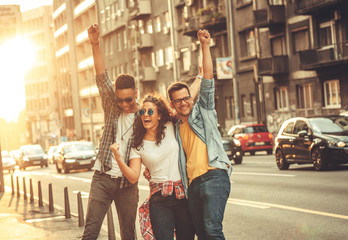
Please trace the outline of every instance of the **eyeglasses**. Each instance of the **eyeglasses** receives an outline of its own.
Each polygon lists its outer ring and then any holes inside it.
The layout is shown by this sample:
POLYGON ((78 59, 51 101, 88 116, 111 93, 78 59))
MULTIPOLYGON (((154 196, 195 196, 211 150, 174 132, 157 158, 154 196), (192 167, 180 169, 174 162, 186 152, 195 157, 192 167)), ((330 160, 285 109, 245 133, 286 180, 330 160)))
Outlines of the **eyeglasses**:
POLYGON ((134 92, 132 97, 128 97, 124 99, 120 98, 116 98, 116 103, 118 104, 122 104, 120 103, 127 102, 125 103, 129 104, 133 101, 135 93, 134 92))
POLYGON ((183 100, 186 104, 187 103, 190 101, 191 97, 192 96, 186 96, 186 97, 178 99, 176 99, 172 101, 174 105, 178 105, 182 103, 183 100))
POLYGON ((154 114, 154 109, 150 109, 152 108, 148 109, 147 111, 145 109, 141 109, 139 112, 141 116, 145 115, 146 113, 146 111, 148 115, 151 116, 154 114))

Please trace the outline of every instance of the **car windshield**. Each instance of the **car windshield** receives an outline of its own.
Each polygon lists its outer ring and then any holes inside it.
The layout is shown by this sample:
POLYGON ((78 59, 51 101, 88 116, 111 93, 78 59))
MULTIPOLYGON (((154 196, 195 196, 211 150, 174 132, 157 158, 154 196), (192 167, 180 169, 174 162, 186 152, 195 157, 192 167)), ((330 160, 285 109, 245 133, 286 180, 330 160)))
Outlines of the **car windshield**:
POLYGON ((24 153, 26 155, 41 154, 43 154, 44 153, 42 148, 38 146, 31 146, 33 147, 29 147, 25 148, 24 153))
POLYGON ((53 153, 51 152, 56 152, 58 147, 52 147, 49 149, 49 152, 53 153))
POLYGON ((315 118, 309 120, 312 126, 312 128, 313 132, 318 133, 340 133, 344 131, 342 127, 334 123, 333 120, 332 120, 328 118, 315 118))
POLYGON ((5 152, 6 153, 2 152, 2 158, 10 158, 11 157, 9 153, 5 152))
POLYGON ((93 143, 76 143, 74 144, 70 144, 65 146, 64 148, 64 152, 67 153, 75 152, 86 151, 93 151, 94 149, 93 145, 91 144, 93 143))
POLYGON ((265 127, 267 126, 248 126, 250 127, 246 127, 244 130, 245 133, 255 133, 268 132, 267 128, 265 127))

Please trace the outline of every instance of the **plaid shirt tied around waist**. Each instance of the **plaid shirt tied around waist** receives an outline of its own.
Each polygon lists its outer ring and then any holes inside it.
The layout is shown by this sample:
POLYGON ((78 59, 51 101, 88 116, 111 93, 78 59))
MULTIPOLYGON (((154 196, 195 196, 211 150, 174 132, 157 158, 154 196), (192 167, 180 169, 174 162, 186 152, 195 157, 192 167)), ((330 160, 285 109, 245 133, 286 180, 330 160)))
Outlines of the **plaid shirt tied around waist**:
POLYGON ((151 196, 160 191, 161 191, 161 195, 164 197, 175 194, 176 199, 184 199, 185 197, 185 190, 181 180, 173 182, 174 181, 169 181, 162 183, 154 183, 150 182, 149 184, 150 188, 150 194, 149 196, 140 207, 139 210, 139 219, 141 231, 142 235, 145 240, 154 240, 155 238, 152 227, 151 223, 150 214, 150 200, 151 196))

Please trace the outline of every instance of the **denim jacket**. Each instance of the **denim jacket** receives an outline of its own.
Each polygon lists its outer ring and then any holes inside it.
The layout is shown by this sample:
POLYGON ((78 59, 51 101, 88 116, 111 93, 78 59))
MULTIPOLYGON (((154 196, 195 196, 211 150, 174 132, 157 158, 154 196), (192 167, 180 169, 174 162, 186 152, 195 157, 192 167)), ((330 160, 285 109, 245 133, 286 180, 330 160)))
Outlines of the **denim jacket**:
MULTIPOLYGON (((215 110, 214 95, 215 90, 214 79, 202 79, 199 94, 199 98, 197 102, 193 107, 188 119, 189 124, 194 133, 206 144, 208 152, 209 166, 220 169, 227 170, 229 175, 232 173, 232 167, 223 147, 220 134, 218 128, 217 114, 215 110)), ((186 156, 182 146, 182 143, 180 135, 180 129, 181 119, 176 124, 176 137, 180 147, 179 152, 179 165, 183 184, 185 188, 186 195, 187 197, 188 185, 188 178, 186 170, 186 156)))

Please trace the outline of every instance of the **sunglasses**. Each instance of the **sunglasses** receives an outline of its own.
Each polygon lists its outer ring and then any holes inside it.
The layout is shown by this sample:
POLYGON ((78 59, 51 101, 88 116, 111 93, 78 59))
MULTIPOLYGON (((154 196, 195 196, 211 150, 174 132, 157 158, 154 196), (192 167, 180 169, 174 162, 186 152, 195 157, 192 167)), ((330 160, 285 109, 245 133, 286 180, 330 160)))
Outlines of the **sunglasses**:
POLYGON ((118 104, 122 104, 120 103, 127 102, 125 103, 129 104, 133 101, 134 97, 134 94, 133 97, 128 97, 124 99, 120 98, 116 98, 116 103, 118 104))
MULTIPOLYGON (((154 109, 151 109, 151 108, 147 110, 147 114, 150 116, 152 116, 154 113, 154 109)), ((141 109, 139 112, 141 116, 145 115, 146 114, 146 110, 145 109, 141 109)))

